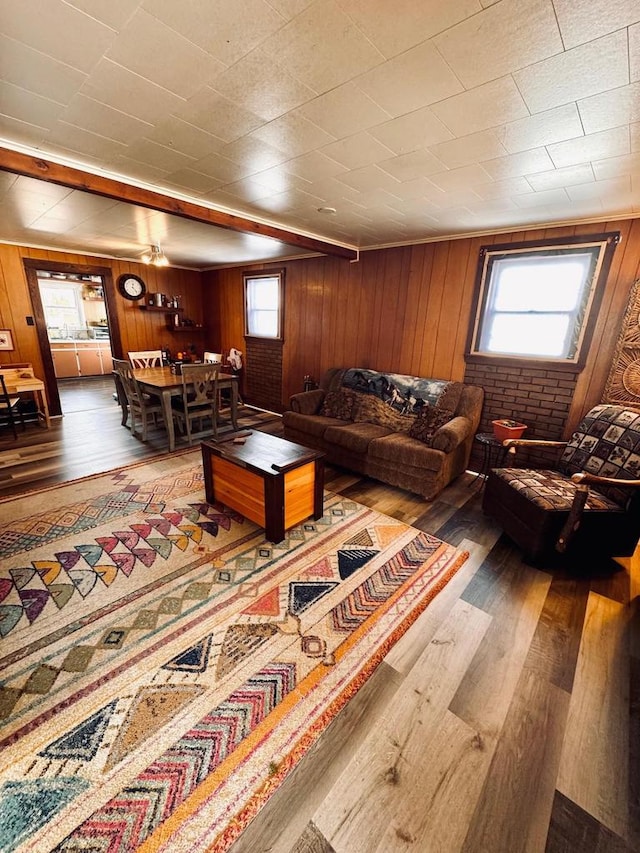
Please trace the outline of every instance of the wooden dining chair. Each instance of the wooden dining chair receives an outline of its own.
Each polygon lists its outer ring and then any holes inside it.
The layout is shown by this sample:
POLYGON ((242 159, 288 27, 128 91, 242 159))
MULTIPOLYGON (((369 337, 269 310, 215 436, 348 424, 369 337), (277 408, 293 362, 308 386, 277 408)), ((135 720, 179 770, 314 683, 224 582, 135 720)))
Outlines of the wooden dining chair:
POLYGON ((141 423, 141 437, 143 442, 147 440, 148 421, 151 417, 157 424, 157 414, 162 415, 162 406, 159 399, 143 393, 134 375, 131 364, 126 360, 113 358, 113 364, 114 370, 126 395, 130 418, 132 435, 137 437, 138 433, 137 422, 141 423))
POLYGON ((217 353, 205 351, 203 355, 203 361, 206 363, 213 363, 222 364, 223 357, 222 353, 217 353))
POLYGON ((11 427, 15 440, 18 438, 15 419, 14 415, 17 415, 20 419, 24 431, 26 427, 23 414, 19 407, 20 397, 9 395, 6 386, 4 376, 0 372, 0 385, 1 389, 0 396, 0 419, 6 419, 6 421, 11 427))
POLYGON ((218 375, 220 368, 219 364, 182 365, 182 398, 172 398, 173 412, 178 426, 186 432, 188 444, 192 444, 194 438, 201 438, 212 434, 217 438, 218 414, 218 375), (192 427, 195 421, 199 422, 199 428, 197 432, 193 431, 192 427), (204 421, 210 421, 210 428, 205 428, 204 421))
POLYGON ((153 350, 151 351, 132 351, 128 352, 128 357, 132 367, 135 368, 162 367, 163 363, 161 350, 153 350))

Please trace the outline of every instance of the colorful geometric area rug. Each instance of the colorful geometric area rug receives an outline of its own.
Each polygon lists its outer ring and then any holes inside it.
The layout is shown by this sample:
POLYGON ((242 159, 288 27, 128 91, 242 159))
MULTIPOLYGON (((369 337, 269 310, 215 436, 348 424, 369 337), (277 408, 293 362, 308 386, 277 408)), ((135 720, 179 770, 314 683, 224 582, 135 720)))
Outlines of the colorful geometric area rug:
POLYGON ((343 498, 326 492, 323 518, 294 527, 277 546, 265 541, 264 531, 223 505, 205 503, 200 451, 191 451, 0 501, 0 851, 75 852, 225 851, 390 649, 467 558, 437 538, 343 498))

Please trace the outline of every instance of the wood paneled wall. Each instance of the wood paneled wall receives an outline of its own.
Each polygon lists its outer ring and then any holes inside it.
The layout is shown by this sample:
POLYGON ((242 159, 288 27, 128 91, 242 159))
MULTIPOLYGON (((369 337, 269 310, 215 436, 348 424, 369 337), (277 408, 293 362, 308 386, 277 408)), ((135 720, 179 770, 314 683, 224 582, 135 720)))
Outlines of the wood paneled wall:
POLYGON ((148 292, 158 292, 181 296, 185 315, 199 324, 203 324, 202 277, 200 273, 181 269, 148 267, 142 264, 99 258, 91 256, 34 249, 10 245, 0 245, 0 328, 11 329, 16 349, 12 352, 0 352, 0 363, 28 361, 33 363, 36 374, 42 375, 42 361, 35 327, 26 325, 26 317, 34 315, 23 264, 23 258, 42 260, 46 269, 46 260, 72 264, 95 264, 112 269, 114 293, 111 302, 117 313, 121 337, 121 341, 114 341, 114 354, 119 355, 130 350, 142 350, 168 346, 174 352, 183 348, 193 340, 200 349, 206 343, 204 331, 174 333, 167 329, 165 317, 161 312, 152 313, 139 310, 139 303, 126 300, 115 291, 116 280, 123 272, 135 273, 145 281, 148 292))
MULTIPOLYGON (((359 263, 324 257, 256 267, 252 269, 286 268, 283 364, 283 406, 291 394, 301 390, 305 373, 317 379, 331 366, 358 366, 430 377, 463 380, 465 370, 464 357, 479 249, 482 245, 620 230, 622 239, 616 250, 587 363, 579 378, 566 429, 571 429, 584 411, 599 401, 610 368, 618 332, 631 286, 640 273, 640 220, 636 219, 460 239, 362 253, 359 263)), ((211 318, 212 336, 223 351, 233 346, 243 350, 243 307, 241 267, 205 274, 205 315, 211 318)))

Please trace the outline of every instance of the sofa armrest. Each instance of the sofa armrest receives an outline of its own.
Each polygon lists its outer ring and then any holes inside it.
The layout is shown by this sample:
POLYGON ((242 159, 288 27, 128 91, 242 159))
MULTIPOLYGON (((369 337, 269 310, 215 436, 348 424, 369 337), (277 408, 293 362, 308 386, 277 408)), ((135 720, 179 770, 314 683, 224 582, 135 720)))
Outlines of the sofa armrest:
POLYGON ((290 406, 292 410, 301 414, 305 414, 310 415, 318 413, 320 409, 326 393, 321 389, 315 389, 310 391, 297 393, 290 397, 290 406))
POLYGON ((470 435, 471 429, 471 421, 466 417, 460 416, 456 416, 437 430, 434 435, 431 444, 433 448, 447 453, 452 451, 458 446, 470 435))

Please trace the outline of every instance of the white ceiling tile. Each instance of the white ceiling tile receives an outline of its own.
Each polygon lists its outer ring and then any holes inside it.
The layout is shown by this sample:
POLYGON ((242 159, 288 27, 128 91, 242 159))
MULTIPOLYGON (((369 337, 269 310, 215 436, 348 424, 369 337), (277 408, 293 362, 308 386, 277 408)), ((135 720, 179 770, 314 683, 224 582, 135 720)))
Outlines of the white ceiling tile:
POLYGON ((211 86, 225 97, 242 106, 264 120, 269 121, 288 112, 303 103, 315 97, 315 92, 298 80, 285 69, 272 60, 263 50, 256 49, 219 75, 211 82, 211 86))
POLYGON ((110 163, 114 157, 127 153, 127 146, 122 143, 77 127, 58 120, 53 126, 48 136, 47 144, 51 146, 59 145, 79 155, 88 155, 99 158, 110 163))
POLYGON ((264 125, 251 133, 252 137, 260 140, 294 157, 334 141, 332 136, 297 113, 290 113, 264 125))
POLYGON ((444 194, 442 190, 437 190, 431 182, 425 177, 420 177, 412 180, 403 181, 393 188, 393 195, 402 201, 412 202, 416 200, 427 199, 431 202, 437 203, 438 200, 444 198, 444 194))
POLYGON ((505 77, 452 97, 432 106, 432 111, 452 132, 456 137, 508 123, 530 114, 512 78, 505 77))
POLYGON ((9 83, 0 81, 0 113, 18 120, 43 127, 51 128, 64 110, 64 105, 9 83))
POLYGON ((576 185, 565 189, 571 200, 580 201, 578 200, 600 199, 606 202, 609 195, 618 195, 625 192, 630 192, 631 188, 631 181, 630 176, 626 175, 610 179, 592 182, 582 185, 576 185))
POLYGON ((625 85, 629 82, 628 55, 626 31, 620 31, 542 61, 514 74, 514 78, 525 101, 531 112, 539 112, 614 88, 625 85))
POLYGON ((421 149, 378 162, 378 166, 399 181, 410 180, 429 175, 442 171, 445 164, 427 150, 421 149))
POLYGON ((563 142, 548 146, 547 150, 556 168, 563 167, 630 153, 630 140, 628 127, 624 126, 594 134, 587 135, 581 139, 563 142))
POLYGON ((626 155, 595 161, 591 164, 597 181, 604 180, 611 178, 627 175, 640 174, 640 154, 636 153, 634 154, 626 155))
POLYGON ((638 82, 602 93, 585 99, 578 102, 578 107, 584 128, 586 133, 592 133, 617 127, 621 125, 640 120, 640 82, 638 82))
POLYGON ((455 168, 494 158, 508 153, 499 140, 497 132, 493 130, 487 130, 442 143, 430 146, 429 151, 433 154, 448 168, 455 168))
POLYGON ((225 183, 231 183, 247 176, 248 173, 246 168, 231 160, 215 153, 190 163, 187 167, 203 174, 211 176, 225 183))
POLYGON ((582 124, 575 104, 571 103, 509 123, 500 129, 503 143, 509 153, 515 153, 584 135, 582 124))
POLYGON ((554 0, 554 5, 564 43, 566 49, 594 40, 601 36, 618 30, 640 20, 640 4, 635 0, 554 0))
POLYGON ((259 183, 252 178, 244 178, 238 181, 224 185, 218 192, 218 198, 228 198, 231 205, 238 199, 248 202, 255 201, 270 196, 272 193, 271 189, 263 184, 259 183))
POLYGON ((569 166, 545 172, 539 172, 527 176, 527 180, 533 189, 537 191, 542 191, 562 187, 566 187, 579 184, 584 184, 595 179, 590 163, 583 163, 575 166, 569 166))
POLYGON ((499 4, 489 8, 434 38, 435 45, 466 88, 472 88, 547 58, 562 51, 563 47, 556 21, 551 0, 503 0, 499 4))
POLYGON ((141 139, 128 146, 126 153, 127 156, 168 172, 173 172, 193 165, 197 161, 179 152, 148 139, 141 139))
POLYGON ((219 153, 242 166, 245 174, 252 174, 283 163, 288 159, 288 155, 276 148, 252 136, 245 136, 223 146, 219 153))
POLYGON ((298 108, 297 113, 302 115, 338 139, 346 137, 388 120, 390 115, 352 83, 346 83, 325 94, 321 95, 298 108))
POLYGON ((433 113, 431 106, 420 109, 370 128, 369 133, 397 154, 403 154, 423 147, 427 147, 453 138, 453 135, 433 113))
POLYGON ((431 42, 425 42, 364 74, 355 80, 356 84, 378 104, 392 116, 396 117, 444 99, 463 91, 463 87, 431 42))
POLYGON ((81 93, 95 100, 121 111, 124 102, 128 114, 136 116, 140 119, 152 123, 158 117, 177 111, 185 103, 183 99, 105 58, 101 60, 92 72, 82 88, 81 93))
POLYGON ((636 24, 628 28, 629 49, 630 71, 630 82, 640 81, 640 24, 636 24))
POLYGON ((144 164, 125 155, 120 155, 112 160, 111 166, 115 172, 123 176, 128 175, 135 181, 143 181, 152 184, 157 184, 160 191, 162 191, 163 181, 166 178, 167 172, 149 164, 144 164))
POLYGON ((21 42, 0 35, 0 79, 60 103, 68 103, 86 79, 86 74, 27 46, 21 42))
POLYGON ((392 57, 422 42, 478 12, 480 8, 479 0, 422 0, 418 3, 413 0, 396 0, 392 3, 387 0, 337 0, 340 6, 386 57, 392 57))
POLYGON ((197 45, 227 66, 232 64, 248 53, 272 33, 276 32, 284 22, 284 18, 265 0, 244 0, 240 3, 235 0, 217 0, 212 14, 211 0, 182 0, 178 3, 173 0, 144 0, 142 6, 153 15, 197 45))
POLYGON ((480 184, 484 184, 491 180, 491 176, 480 165, 471 165, 433 175, 429 178, 438 188, 446 192, 464 189, 480 184))
POLYGON ((525 193, 530 193, 533 187, 526 178, 521 176, 516 177, 506 178, 475 186, 475 191, 481 198, 486 199, 509 197, 525 193))
POLYGON ((44 3, 39 0, 3 0, 0 12, 0 27, 4 35, 26 44, 80 71, 89 72, 107 49, 115 37, 115 32, 107 26, 79 11, 61 0, 48 0, 44 3))
POLYGON ((345 167, 318 151, 313 151, 299 157, 288 161, 282 166, 286 171, 311 182, 320 181, 326 178, 334 177, 346 171, 345 167))
POLYGON ((286 170, 284 166, 276 166, 251 175, 252 180, 259 183, 275 192, 282 192, 291 189, 298 189, 304 191, 310 191, 311 182, 292 174, 286 170))
POLYGON ((261 120, 254 114, 240 106, 235 104, 206 86, 198 92, 185 103, 181 104, 179 108, 173 111, 178 117, 227 142, 231 142, 261 125, 261 120))
POLYGON ((61 114, 60 118, 67 123, 83 129, 120 142, 126 144, 133 142, 153 130, 153 125, 86 96, 77 94, 61 114))
POLYGON ((286 20, 290 20, 303 12, 306 8, 312 4, 316 0, 270 0, 270 5, 274 7, 286 20))
POLYGON ((144 134, 150 139, 172 148, 190 157, 197 159, 215 153, 222 153, 227 144, 221 139, 175 116, 168 116, 158 121, 144 134))
POLYGON ((397 185, 398 181, 389 174, 383 171, 375 165, 370 165, 361 168, 352 170, 336 179, 338 183, 343 183, 350 187, 355 189, 362 193, 378 189, 385 189, 393 193, 393 187, 397 185))
POLYGON ((275 61, 319 94, 339 85, 382 62, 384 58, 381 54, 354 24, 338 7, 334 0, 314 3, 262 44, 263 50, 275 61))
POLYGON ((144 10, 140 8, 133 16, 125 29, 118 34, 106 55, 109 59, 183 98, 188 98, 214 78, 225 66, 219 61, 144 10))
POLYGON ((492 159, 481 164, 492 178, 496 180, 511 177, 522 176, 541 171, 552 169, 554 165, 544 148, 540 148, 492 159))
POLYGON ((566 204, 568 200, 567 194, 564 188, 557 188, 535 192, 517 195, 512 198, 517 207, 526 208, 544 206, 550 206, 562 204, 566 204))
POLYGON ((191 168, 184 168, 175 171, 168 175, 164 182, 168 186, 179 188, 181 192, 190 191, 200 194, 207 193, 223 185, 224 180, 218 179, 211 175, 208 175, 191 168))
POLYGON ((140 0, 66 0, 68 4, 82 11, 115 30, 120 30, 131 16, 140 3, 140 0))

